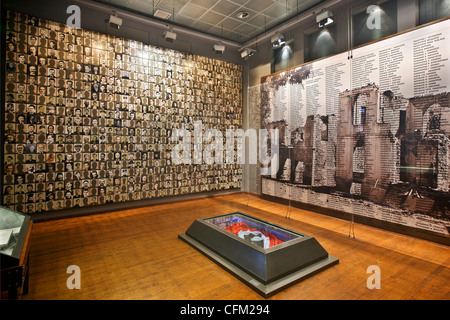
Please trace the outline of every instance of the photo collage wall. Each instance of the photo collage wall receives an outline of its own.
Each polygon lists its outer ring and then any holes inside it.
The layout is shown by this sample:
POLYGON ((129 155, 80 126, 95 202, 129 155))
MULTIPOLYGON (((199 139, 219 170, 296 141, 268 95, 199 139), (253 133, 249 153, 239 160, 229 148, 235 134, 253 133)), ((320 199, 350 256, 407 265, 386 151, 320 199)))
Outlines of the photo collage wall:
POLYGON ((176 165, 172 163, 171 152, 175 144, 171 139, 173 129, 186 129, 192 132, 195 121, 202 121, 203 130, 216 129, 222 130, 242 128, 242 70, 240 65, 191 54, 183 53, 83 29, 71 29, 65 25, 20 13, 7 12, 6 33, 5 105, 3 114, 4 140, 2 189, 4 206, 28 214, 78 207, 164 197, 210 191, 241 188, 242 169, 240 164, 216 164, 176 165))

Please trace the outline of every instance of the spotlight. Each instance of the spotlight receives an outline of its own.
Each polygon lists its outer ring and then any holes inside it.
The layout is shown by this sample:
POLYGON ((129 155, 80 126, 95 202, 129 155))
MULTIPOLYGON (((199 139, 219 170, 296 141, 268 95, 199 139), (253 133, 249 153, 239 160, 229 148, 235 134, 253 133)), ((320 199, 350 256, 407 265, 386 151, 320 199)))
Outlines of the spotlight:
POLYGON ((165 31, 164 34, 165 39, 169 42, 172 42, 176 40, 177 36, 177 34, 172 31, 165 31))
POLYGON ((244 19, 249 17, 250 16, 249 12, 243 11, 241 11, 237 13, 236 16, 240 19, 244 19))
POLYGON ((256 53, 256 50, 248 48, 245 48, 241 53, 241 58, 246 59, 252 56, 256 53))
POLYGON ((332 17, 333 17, 333 13, 327 9, 316 16, 316 21, 319 25, 320 28, 322 28, 326 26, 331 25, 334 21, 332 17))
POLYGON ((279 33, 276 33, 271 39, 272 46, 274 47, 278 47, 284 44, 285 44, 285 39, 283 35, 279 33))
POLYGON ((220 42, 220 43, 214 45, 214 51, 218 54, 223 54, 225 50, 225 46, 220 42))
POLYGON ((117 29, 120 29, 120 27, 122 24, 122 19, 120 18, 114 14, 115 15, 110 15, 109 19, 107 21, 111 26, 117 29))

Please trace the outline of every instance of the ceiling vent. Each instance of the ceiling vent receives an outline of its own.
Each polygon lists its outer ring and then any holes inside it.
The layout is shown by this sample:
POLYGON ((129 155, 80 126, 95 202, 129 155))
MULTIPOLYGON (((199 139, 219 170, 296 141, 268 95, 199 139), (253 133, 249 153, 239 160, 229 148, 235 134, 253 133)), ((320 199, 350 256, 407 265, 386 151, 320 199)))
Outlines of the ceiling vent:
POLYGON ((154 17, 164 20, 168 20, 172 15, 172 14, 159 9, 154 13, 154 17))

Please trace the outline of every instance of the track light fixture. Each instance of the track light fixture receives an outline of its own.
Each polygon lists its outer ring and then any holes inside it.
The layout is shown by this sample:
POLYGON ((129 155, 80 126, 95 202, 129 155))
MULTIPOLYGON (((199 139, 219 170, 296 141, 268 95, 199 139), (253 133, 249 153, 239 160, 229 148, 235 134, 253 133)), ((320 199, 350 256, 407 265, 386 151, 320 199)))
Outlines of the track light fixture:
POLYGON ((242 52, 241 53, 241 58, 246 59, 254 55, 257 51, 253 49, 249 48, 244 48, 242 52))
POLYGON ((220 43, 214 45, 214 51, 218 54, 223 54, 225 50, 225 45, 222 44, 222 42, 218 42, 220 43))
POLYGON ((177 36, 177 34, 172 30, 174 29, 170 28, 170 31, 165 31, 164 33, 164 37, 168 42, 172 42, 176 40, 177 36))
POLYGON ((277 32, 271 39, 272 46, 274 47, 278 47, 285 44, 285 39, 283 35, 281 33, 277 32))
POLYGON ((334 21, 332 12, 328 10, 325 10, 317 15, 316 17, 316 21, 319 25, 320 28, 322 28, 326 26, 331 25, 334 21))
POLYGON ((115 12, 114 11, 113 15, 110 15, 109 19, 107 21, 111 27, 113 27, 117 29, 121 29, 120 28, 122 24, 122 19, 117 16, 115 12))

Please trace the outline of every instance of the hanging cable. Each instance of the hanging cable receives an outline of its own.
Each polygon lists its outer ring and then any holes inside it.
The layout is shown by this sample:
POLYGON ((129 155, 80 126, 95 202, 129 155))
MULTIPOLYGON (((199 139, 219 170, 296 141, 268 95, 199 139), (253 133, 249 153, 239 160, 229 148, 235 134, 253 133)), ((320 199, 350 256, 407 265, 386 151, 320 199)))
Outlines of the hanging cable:
MULTIPOLYGON (((353 78, 353 70, 352 65, 353 61, 352 42, 352 30, 353 26, 352 22, 352 9, 349 2, 347 5, 348 7, 348 11, 347 9, 348 15, 348 52, 349 52, 348 57, 350 69, 350 83, 349 85, 351 89, 351 93, 353 90, 352 80, 353 78)), ((351 221, 349 227, 349 232, 348 237, 351 238, 351 237, 355 238, 354 221, 354 212, 352 209, 351 216, 351 221)), ((350 106, 354 107, 353 106, 353 94, 350 94, 350 106)))

